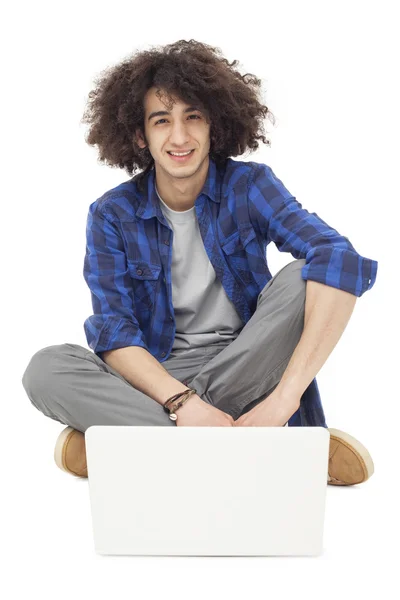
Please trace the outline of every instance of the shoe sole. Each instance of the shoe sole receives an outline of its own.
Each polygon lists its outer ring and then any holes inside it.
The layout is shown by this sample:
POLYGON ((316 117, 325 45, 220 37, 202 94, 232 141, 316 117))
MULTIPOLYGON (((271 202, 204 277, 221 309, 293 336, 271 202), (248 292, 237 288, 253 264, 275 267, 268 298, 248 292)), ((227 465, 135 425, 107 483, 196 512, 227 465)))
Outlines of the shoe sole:
POLYGON ((364 470, 364 477, 363 481, 365 481, 371 477, 374 472, 374 464, 371 456, 366 448, 356 439, 349 434, 340 430, 333 428, 328 428, 331 438, 335 439, 343 443, 344 442, 353 450, 355 450, 362 465, 364 470))
POLYGON ((60 434, 57 439, 54 452, 54 459, 58 467, 62 470, 77 477, 81 477, 69 469, 65 465, 65 454, 68 444, 68 439, 75 430, 71 427, 66 427, 60 434))

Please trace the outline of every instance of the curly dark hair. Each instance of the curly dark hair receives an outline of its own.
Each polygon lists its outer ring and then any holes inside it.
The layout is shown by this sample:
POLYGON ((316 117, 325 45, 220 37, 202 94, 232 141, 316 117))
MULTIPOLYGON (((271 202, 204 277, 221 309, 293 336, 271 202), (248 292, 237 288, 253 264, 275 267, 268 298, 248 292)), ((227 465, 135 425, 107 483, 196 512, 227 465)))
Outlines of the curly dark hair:
POLYGON ((141 149, 137 144, 135 135, 137 128, 144 136, 144 96, 151 87, 156 87, 168 101, 170 110, 175 98, 180 98, 183 102, 201 107, 210 126, 210 157, 218 164, 230 157, 242 154, 248 149, 258 150, 258 140, 270 145, 264 136, 263 119, 267 117, 274 122, 275 118, 266 106, 260 103, 258 96, 261 80, 249 73, 242 76, 234 67, 239 63, 236 59, 231 63, 220 56, 221 50, 191 39, 190 41, 181 40, 163 47, 153 46, 150 50, 137 52, 118 64, 103 70, 95 80, 96 87, 89 93, 87 105, 81 122, 89 124, 90 128, 85 140, 90 145, 97 145, 99 152, 98 161, 113 167, 124 168, 131 176, 138 169, 151 170, 154 160, 148 148, 141 149))

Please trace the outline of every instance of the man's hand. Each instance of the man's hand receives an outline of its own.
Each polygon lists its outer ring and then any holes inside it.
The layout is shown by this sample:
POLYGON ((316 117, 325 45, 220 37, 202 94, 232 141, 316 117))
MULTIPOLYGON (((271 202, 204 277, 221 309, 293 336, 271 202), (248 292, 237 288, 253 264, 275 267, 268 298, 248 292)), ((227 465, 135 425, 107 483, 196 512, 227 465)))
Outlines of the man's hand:
POLYGON ((290 418, 300 406, 300 396, 284 397, 278 392, 276 388, 268 397, 259 403, 252 409, 248 412, 242 415, 234 422, 234 426, 268 426, 273 427, 284 426, 290 418))
POLYGON ((197 394, 193 394, 176 412, 177 417, 176 424, 178 426, 234 426, 234 422, 233 417, 201 399, 197 394))

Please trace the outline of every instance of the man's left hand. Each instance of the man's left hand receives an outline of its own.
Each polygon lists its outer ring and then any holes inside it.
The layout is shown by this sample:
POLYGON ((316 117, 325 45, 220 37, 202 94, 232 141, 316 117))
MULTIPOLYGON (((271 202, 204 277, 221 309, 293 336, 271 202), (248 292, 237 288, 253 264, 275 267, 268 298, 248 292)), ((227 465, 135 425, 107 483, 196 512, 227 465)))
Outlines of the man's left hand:
POLYGON ((290 397, 283 397, 276 388, 271 394, 249 411, 238 418, 233 424, 233 426, 266 426, 275 427, 284 426, 290 418, 298 409, 300 405, 300 396, 295 394, 290 397))

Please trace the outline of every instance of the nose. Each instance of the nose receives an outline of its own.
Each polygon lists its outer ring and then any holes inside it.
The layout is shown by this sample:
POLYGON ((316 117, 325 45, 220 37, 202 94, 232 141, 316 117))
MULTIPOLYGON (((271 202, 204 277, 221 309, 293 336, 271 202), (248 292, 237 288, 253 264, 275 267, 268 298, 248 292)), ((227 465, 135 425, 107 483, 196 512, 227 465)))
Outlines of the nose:
POLYGON ((179 122, 173 124, 171 133, 170 134, 170 141, 174 146, 179 147, 184 147, 187 143, 190 138, 188 133, 184 124, 179 122))

